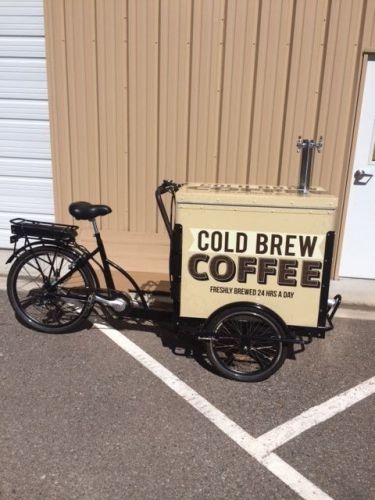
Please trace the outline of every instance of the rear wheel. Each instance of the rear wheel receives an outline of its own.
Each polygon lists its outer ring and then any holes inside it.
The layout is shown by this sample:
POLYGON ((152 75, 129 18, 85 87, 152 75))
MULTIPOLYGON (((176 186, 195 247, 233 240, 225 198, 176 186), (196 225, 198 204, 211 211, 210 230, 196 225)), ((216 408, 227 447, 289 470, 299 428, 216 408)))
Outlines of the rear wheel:
POLYGON ((281 341, 286 338, 286 327, 271 314, 267 311, 251 305, 229 308, 219 313, 208 322, 206 328, 213 336, 212 340, 207 342, 207 354, 211 362, 220 374, 228 378, 241 381, 254 382, 265 380, 278 370, 284 362, 287 354, 287 348, 281 341))
POLYGON ((84 266, 74 271, 72 275, 56 287, 52 286, 71 269, 79 255, 70 249, 50 246, 45 247, 35 248, 22 254, 14 263, 9 272, 7 283, 7 291, 10 302, 17 316, 21 322, 36 330, 48 333, 62 333, 79 329, 90 312, 92 306, 89 300, 90 295, 95 289, 95 281, 89 268, 84 266))

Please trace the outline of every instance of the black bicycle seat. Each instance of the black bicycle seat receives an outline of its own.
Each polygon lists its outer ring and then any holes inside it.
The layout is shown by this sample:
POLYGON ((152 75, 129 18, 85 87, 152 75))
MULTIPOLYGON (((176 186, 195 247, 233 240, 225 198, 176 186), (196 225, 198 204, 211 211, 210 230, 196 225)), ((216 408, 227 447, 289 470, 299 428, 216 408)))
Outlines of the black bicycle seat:
POLYGON ((88 202, 81 201, 77 202, 72 202, 69 207, 69 212, 72 216, 78 220, 90 220, 95 218, 98 216, 103 216, 108 214, 112 212, 112 210, 109 206, 105 205, 95 205, 88 202))

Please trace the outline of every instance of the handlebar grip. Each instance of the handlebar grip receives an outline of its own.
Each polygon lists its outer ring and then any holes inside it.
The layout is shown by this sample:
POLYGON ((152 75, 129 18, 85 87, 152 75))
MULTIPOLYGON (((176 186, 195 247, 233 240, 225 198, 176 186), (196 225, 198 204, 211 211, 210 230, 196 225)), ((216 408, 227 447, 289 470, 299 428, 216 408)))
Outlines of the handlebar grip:
POLYGON ((155 192, 156 200, 167 231, 170 238, 172 237, 173 229, 163 202, 161 196, 168 192, 173 193, 178 189, 178 185, 172 182, 173 181, 168 181, 164 180, 162 184, 158 186, 155 192))
POLYGON ((163 194, 167 192, 171 192, 172 193, 178 191, 181 185, 176 183, 171 180, 170 181, 166 180, 164 180, 162 184, 159 186, 158 187, 156 191, 160 194, 163 194))

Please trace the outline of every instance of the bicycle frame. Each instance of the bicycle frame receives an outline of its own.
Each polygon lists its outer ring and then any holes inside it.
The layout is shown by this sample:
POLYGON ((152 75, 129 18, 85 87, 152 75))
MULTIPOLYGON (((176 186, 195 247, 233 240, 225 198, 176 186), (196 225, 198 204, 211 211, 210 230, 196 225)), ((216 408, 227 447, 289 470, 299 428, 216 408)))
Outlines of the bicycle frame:
MULTIPOLYGON (((12 306, 19 318, 33 329, 49 333, 70 331, 83 325, 96 304, 101 310, 99 315, 109 321, 125 320, 125 328, 128 320, 149 320, 167 322, 174 327, 176 333, 207 342, 207 354, 212 365, 223 375, 235 380, 252 381, 263 380, 279 369, 286 357, 286 347, 295 344, 305 345, 311 342, 313 337, 324 338, 326 332, 333 328, 332 321, 342 298, 338 295, 328 300, 329 272, 333 246, 333 232, 327 232, 320 295, 315 304, 319 315, 316 326, 294 326, 286 323, 282 317, 265 304, 244 300, 215 302, 211 310, 200 310, 196 299, 190 311, 181 306, 188 296, 196 298, 202 291, 194 288, 183 270, 189 270, 192 279, 199 280, 190 269, 189 223, 193 224, 193 217, 181 217, 178 204, 186 201, 186 192, 174 197, 181 186, 170 181, 165 181, 156 189, 156 200, 170 240, 169 270, 170 282, 169 302, 162 303, 156 291, 156 300, 146 291, 142 290, 130 273, 108 258, 101 235, 94 217, 109 213, 108 207, 91 205, 87 203, 73 204, 69 213, 79 220, 83 219, 91 221, 96 248, 91 251, 76 241, 78 226, 35 221, 20 218, 11 220, 11 241, 14 245, 14 251, 7 263, 16 258, 8 278, 8 296, 12 306), (18 277, 24 268, 27 272, 28 266, 37 271, 37 287, 24 287, 24 283, 18 284, 18 277), (126 291, 116 290, 112 272, 113 268, 127 279, 137 296, 133 297, 126 291), (243 373, 234 368, 229 370, 229 362, 237 354, 236 362, 241 362, 244 356, 250 356, 251 363, 258 363, 259 368, 255 371, 245 366, 243 373), (171 208, 168 216, 162 197, 166 192, 171 195, 171 208), (91 260, 96 264, 104 275, 100 282, 91 260), (270 362, 265 365, 265 349, 271 350, 270 362), (230 323, 226 323, 224 333, 220 334, 222 326, 227 320, 236 324, 228 330, 230 323), (18 239, 25 239, 22 248, 17 248, 18 239), (74 285, 79 277, 79 285, 74 285)), ((233 277, 226 279, 210 268, 210 272, 217 281, 230 281, 233 277)), ((207 227, 215 227, 216 221, 208 220, 207 227)), ((191 204, 188 198, 186 204, 195 205, 197 200, 193 197, 191 204)), ((234 247, 229 246, 225 251, 234 252, 234 247)), ((243 216, 243 227, 247 227, 247 222, 243 216)))
POLYGON ((108 259, 104 245, 95 220, 91 220, 94 228, 94 234, 97 244, 96 249, 91 252, 86 252, 80 255, 71 270, 59 278, 52 286, 55 287, 61 284, 72 276, 76 270, 84 266, 89 261, 95 257, 99 253, 101 260, 101 268, 104 276, 106 287, 110 293, 116 291, 111 271, 111 267, 113 267, 129 280, 139 296, 143 306, 147 310, 149 308, 145 299, 144 294, 137 283, 131 275, 119 265, 108 259))

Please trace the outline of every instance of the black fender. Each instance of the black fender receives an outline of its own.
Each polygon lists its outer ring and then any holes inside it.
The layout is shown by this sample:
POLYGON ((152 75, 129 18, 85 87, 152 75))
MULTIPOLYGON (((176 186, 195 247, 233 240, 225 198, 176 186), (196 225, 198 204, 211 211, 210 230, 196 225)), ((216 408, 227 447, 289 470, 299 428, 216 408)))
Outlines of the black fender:
POLYGON ((246 307, 250 306, 255 308, 259 310, 259 312, 266 312, 284 329, 285 333, 289 334, 293 337, 295 337, 295 333, 289 329, 284 321, 276 312, 269 308, 261 304, 252 302, 239 301, 239 302, 230 303, 223 306, 214 311, 207 319, 205 323, 206 325, 218 314, 225 310, 230 309, 234 307, 246 307))
MULTIPOLYGON (((35 241, 37 242, 30 243, 26 245, 26 244, 14 250, 13 252, 7 260, 6 263, 7 264, 11 263, 14 259, 19 257, 19 255, 25 252, 31 248, 31 247, 40 246, 45 246, 39 241, 35 241)), ((55 246, 60 246, 57 242, 55 246)))
MULTIPOLYGON (((68 246, 65 244, 61 244, 57 241, 51 242, 46 243, 46 242, 37 241, 32 243, 26 244, 20 247, 13 252, 11 256, 7 259, 6 264, 10 264, 13 260, 18 258, 26 252, 38 247, 47 249, 56 247, 64 249, 69 251, 75 254, 79 257, 88 253, 90 253, 86 250, 75 246, 68 246)), ((99 280, 96 272, 93 267, 88 260, 85 264, 88 268, 93 277, 96 288, 100 288, 99 280)))

